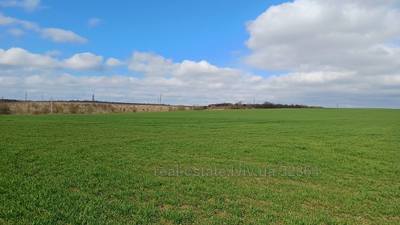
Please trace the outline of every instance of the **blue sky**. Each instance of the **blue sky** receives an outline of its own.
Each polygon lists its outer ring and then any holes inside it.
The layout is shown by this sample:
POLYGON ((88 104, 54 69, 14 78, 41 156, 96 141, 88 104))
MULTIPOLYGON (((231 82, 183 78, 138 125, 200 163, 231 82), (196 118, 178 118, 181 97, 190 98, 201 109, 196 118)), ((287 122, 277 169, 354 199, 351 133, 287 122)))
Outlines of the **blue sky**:
POLYGON ((125 0, 99 1, 0 0, 0 96, 21 99, 27 91, 31 99, 89 99, 93 93, 101 100, 154 103, 161 93, 166 104, 207 104, 219 102, 264 102, 289 103, 328 106, 359 107, 400 107, 400 25, 400 4, 394 0, 371 1, 359 0, 297 0, 287 1, 237 0, 169 1, 159 0, 131 1, 125 0))
POLYGON ((279 3, 279 1, 254 0, 250 1, 242 0, 210 0, 196 1, 176 0, 168 1, 152 0, 128 1, 124 0, 106 1, 70 1, 42 1, 40 8, 32 12, 27 12, 18 8, 7 8, 3 10, 4 14, 22 19, 36 22, 45 27, 58 27, 73 31, 88 39, 88 43, 84 45, 78 44, 59 44, 46 41, 34 36, 26 36, 19 38, 1 40, 1 47, 6 48, 18 46, 37 52, 44 52, 50 49, 59 51, 68 56, 76 52, 87 51, 105 56, 123 58, 129 57, 133 50, 152 52, 180 61, 185 59, 210 61, 219 66, 230 66, 238 63, 238 57, 246 52, 245 42, 248 37, 245 24, 260 14, 271 5, 279 3), (92 18, 97 18, 101 20, 97 27, 88 27, 88 20, 92 18))

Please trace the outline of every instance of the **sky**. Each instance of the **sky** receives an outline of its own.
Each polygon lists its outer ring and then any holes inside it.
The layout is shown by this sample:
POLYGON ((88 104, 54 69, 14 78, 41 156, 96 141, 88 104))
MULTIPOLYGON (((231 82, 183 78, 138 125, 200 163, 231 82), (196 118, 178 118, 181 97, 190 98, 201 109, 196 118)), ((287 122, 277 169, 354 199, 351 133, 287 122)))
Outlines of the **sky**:
POLYGON ((26 92, 31 100, 61 99, 90 99, 94 92, 97 100, 155 103, 162 94, 164 103, 199 105, 223 102, 262 102, 267 101, 279 103, 317 105, 329 107, 400 107, 400 3, 395 0, 305 0, 283 1, 208 0, 198 1, 173 0, 169 1, 153 0, 129 0, 97 1, 95 5, 90 1, 0 0, 0 95, 4 98, 23 99, 26 92))

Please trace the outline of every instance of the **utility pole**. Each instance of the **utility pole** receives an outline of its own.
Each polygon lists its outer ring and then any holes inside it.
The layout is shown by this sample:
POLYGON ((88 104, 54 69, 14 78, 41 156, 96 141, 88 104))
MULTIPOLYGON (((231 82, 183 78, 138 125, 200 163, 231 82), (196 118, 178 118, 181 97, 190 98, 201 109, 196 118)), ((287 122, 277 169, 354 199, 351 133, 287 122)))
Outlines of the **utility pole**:
MULTIPOLYGON (((30 113, 30 103, 25 104, 27 105, 27 112, 30 113)), ((28 96, 27 90, 25 93, 25 102, 27 102, 28 96)))
POLYGON ((51 96, 50 101, 50 112, 52 115, 53 111, 53 100, 51 96))
POLYGON ((93 92, 92 97, 92 102, 95 102, 95 94, 93 92))

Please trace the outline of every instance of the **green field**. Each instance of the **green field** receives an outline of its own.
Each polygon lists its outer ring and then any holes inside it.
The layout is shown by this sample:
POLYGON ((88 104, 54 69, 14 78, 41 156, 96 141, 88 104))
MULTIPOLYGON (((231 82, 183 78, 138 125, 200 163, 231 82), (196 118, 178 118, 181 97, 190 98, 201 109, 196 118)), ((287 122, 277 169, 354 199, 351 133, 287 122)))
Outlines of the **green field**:
POLYGON ((400 224, 400 110, 310 109, 289 110, 186 111, 182 112, 85 115, 0 116, 0 224, 400 224), (267 171, 263 175, 256 171, 267 171))

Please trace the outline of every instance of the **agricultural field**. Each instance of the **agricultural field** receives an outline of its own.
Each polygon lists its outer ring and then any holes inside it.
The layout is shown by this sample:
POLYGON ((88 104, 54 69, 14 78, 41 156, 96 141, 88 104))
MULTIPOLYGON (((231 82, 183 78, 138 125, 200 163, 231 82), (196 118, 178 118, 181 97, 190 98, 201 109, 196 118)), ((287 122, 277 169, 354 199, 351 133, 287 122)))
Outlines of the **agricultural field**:
POLYGON ((0 116, 0 224, 400 224, 400 110, 376 109, 278 109, 274 110, 246 110, 190 111, 88 115, 12 115, 0 116))

